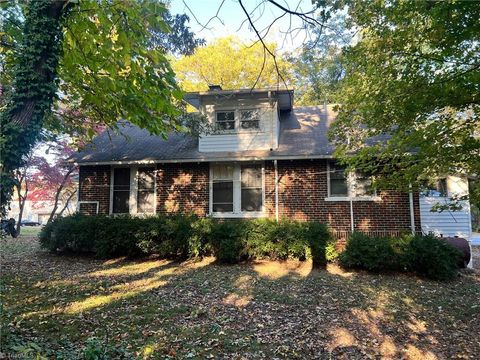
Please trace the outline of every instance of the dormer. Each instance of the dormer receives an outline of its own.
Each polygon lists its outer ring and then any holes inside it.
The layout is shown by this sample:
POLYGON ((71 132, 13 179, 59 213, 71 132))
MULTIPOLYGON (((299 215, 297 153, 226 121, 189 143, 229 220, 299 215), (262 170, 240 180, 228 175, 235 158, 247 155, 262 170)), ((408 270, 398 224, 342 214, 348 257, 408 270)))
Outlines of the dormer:
POLYGON ((293 90, 269 89, 256 89, 224 90, 218 85, 209 86, 209 91, 188 93, 184 99, 207 117, 213 130, 209 133, 201 135, 199 139, 199 152, 265 150, 274 150, 278 148, 279 130, 280 130, 279 111, 291 111, 293 102, 293 90))

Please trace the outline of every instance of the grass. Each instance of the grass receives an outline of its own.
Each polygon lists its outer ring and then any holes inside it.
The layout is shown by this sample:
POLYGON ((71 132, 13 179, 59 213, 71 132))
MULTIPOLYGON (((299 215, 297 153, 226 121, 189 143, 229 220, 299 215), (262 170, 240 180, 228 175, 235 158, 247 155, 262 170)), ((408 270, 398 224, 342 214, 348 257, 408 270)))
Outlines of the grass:
POLYGON ((18 239, 9 239, 2 244, 2 352, 18 357, 20 353, 41 354, 54 358, 81 358, 90 351, 108 352, 114 358, 162 359, 167 358, 247 358, 406 358, 417 359, 474 358, 480 354, 478 335, 480 328, 480 274, 466 271, 455 281, 444 283, 428 281, 405 275, 374 275, 363 273, 346 272, 334 265, 320 271, 312 270, 311 263, 262 261, 234 266, 218 266, 212 258, 178 263, 152 258, 135 261, 120 259, 102 261, 89 258, 52 255, 39 249, 35 238, 23 235, 18 239))
POLYGON ((20 232, 22 236, 37 236, 39 233, 42 227, 43 226, 23 226, 20 228, 20 232))

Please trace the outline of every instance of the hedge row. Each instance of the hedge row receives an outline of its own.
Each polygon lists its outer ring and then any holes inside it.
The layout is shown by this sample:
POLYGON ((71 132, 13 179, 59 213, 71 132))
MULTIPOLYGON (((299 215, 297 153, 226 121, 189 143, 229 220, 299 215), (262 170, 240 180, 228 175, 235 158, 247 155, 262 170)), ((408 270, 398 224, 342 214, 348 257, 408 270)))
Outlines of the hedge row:
POLYGON ((282 260, 292 258, 303 260, 312 257, 315 266, 322 266, 337 256, 334 245, 326 225, 316 222, 300 222, 285 220, 278 222, 267 219, 241 220, 219 220, 211 218, 199 218, 195 216, 178 214, 167 216, 155 216, 144 218, 125 216, 119 217, 75 215, 59 218, 44 227, 40 234, 40 241, 42 246, 52 251, 59 249, 74 252, 92 252, 101 258, 107 258, 124 255, 132 256, 154 254, 167 258, 182 259, 214 254, 219 262, 234 263, 244 259, 272 258, 282 260))
POLYGON ((430 235, 425 236, 419 235, 406 235, 399 237, 373 237, 360 233, 353 233, 349 238, 345 250, 341 253, 339 258, 342 266, 349 268, 363 269, 376 272, 395 271, 401 271, 412 272, 418 275, 434 279, 443 280, 451 278, 455 275, 462 261, 462 255, 459 250, 442 240, 430 235))

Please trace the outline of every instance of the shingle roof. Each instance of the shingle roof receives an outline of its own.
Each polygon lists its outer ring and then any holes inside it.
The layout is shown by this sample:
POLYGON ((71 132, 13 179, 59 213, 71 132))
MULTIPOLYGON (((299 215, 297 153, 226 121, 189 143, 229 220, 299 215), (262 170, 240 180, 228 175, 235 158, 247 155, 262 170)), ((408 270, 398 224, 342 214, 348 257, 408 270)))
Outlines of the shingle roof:
POLYGON ((85 164, 89 163, 132 162, 218 161, 223 160, 300 158, 317 157, 330 157, 333 151, 333 147, 327 139, 327 132, 335 117, 332 106, 310 106, 306 107, 297 107, 286 113, 281 113, 279 145, 276 150, 254 150, 234 152, 198 152, 198 139, 186 135, 172 132, 166 139, 153 135, 127 122, 120 124, 120 133, 104 132, 99 135, 82 151, 76 154, 72 158, 76 163, 85 164))

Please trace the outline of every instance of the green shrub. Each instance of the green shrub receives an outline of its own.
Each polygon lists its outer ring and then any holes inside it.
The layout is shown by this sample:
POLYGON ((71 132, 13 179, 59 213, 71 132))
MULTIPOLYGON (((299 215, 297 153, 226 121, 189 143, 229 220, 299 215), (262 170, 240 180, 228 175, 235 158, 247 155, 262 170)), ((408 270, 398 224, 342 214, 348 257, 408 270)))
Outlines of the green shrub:
POLYGON ((350 268, 356 268, 379 272, 380 271, 390 271, 399 270, 401 266, 399 259, 395 253, 393 245, 394 240, 390 237, 372 237, 365 234, 356 232, 349 237, 345 250, 340 256, 340 263, 344 266, 350 268))
POLYGON ((132 256, 146 254, 156 254, 165 258, 182 259, 207 255, 215 255, 219 262, 234 263, 242 259, 254 259, 267 258, 284 260, 290 258, 303 260, 312 255, 315 266, 324 265, 327 260, 327 250, 330 258, 334 257, 335 251, 332 245, 329 232, 325 225, 315 222, 300 222, 285 220, 279 222, 269 219, 233 220, 221 220, 210 218, 199 218, 195 216, 181 214, 152 216, 147 218, 126 216, 112 217, 100 215, 94 216, 74 215, 57 219, 43 228, 40 237, 42 246, 52 251, 59 249, 76 252, 94 252, 97 257, 104 258, 125 255, 132 256))
POLYGON ((416 236, 412 238, 405 253, 405 257, 408 269, 418 274, 432 279, 445 280, 454 277, 457 272, 459 264, 463 255, 455 248, 441 239, 436 238, 431 235, 426 236, 416 236))
POLYGON ((213 252, 218 262, 223 263, 235 263, 239 261, 243 254, 245 234, 246 231, 245 222, 241 220, 228 220, 224 221, 214 221, 213 226, 209 235, 209 243, 211 244, 213 252))
POLYGON ((364 269, 377 272, 386 271, 410 271, 428 278, 441 280, 453 277, 456 273, 461 255, 459 251, 444 241, 433 236, 410 235, 406 235, 398 237, 373 237, 360 233, 353 233, 349 238, 344 252, 340 253, 340 262, 342 266, 349 268, 355 268, 364 269))

